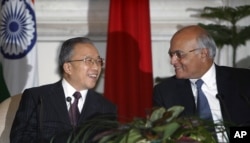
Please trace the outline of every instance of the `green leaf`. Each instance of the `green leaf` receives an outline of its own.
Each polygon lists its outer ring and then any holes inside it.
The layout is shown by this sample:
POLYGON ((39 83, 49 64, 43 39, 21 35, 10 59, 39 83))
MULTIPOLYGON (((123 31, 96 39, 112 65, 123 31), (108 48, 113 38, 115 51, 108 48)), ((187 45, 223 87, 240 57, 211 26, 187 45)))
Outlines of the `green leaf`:
POLYGON ((111 138, 115 136, 115 134, 110 134, 112 135, 107 135, 102 137, 98 142, 99 143, 112 143, 111 138))
POLYGON ((155 121, 163 117, 163 115, 166 111, 166 109, 162 107, 160 108, 159 108, 153 111, 150 117, 150 121, 154 122, 155 121))
POLYGON ((166 111, 171 111, 172 112, 172 116, 171 117, 167 119, 167 123, 168 122, 174 119, 179 116, 179 115, 182 111, 183 113, 184 107, 180 106, 174 106, 170 108, 166 111))
POLYGON ((171 136, 180 126, 181 125, 175 122, 171 123, 170 122, 169 126, 167 126, 164 132, 163 140, 165 140, 170 137, 171 137, 171 136))
POLYGON ((137 129, 131 129, 128 133, 128 134, 123 137, 119 143, 135 143, 143 138, 142 137, 142 136, 139 130, 137 129))
POLYGON ((166 124, 162 126, 158 126, 152 129, 157 132, 163 132, 163 138, 161 139, 165 140, 171 136, 180 126, 181 125, 176 122, 171 122, 173 123, 166 124))
POLYGON ((233 50, 232 57, 232 61, 233 67, 236 67, 236 49, 241 45, 245 45, 248 40, 250 39, 249 32, 249 24, 237 25, 237 23, 250 16, 250 5, 241 5, 243 6, 233 7, 224 6, 222 7, 204 7, 200 14, 198 15, 202 18, 207 18, 215 22, 217 24, 211 25, 207 25, 203 24, 203 26, 211 35, 214 39, 217 45, 217 46, 222 48, 224 45, 228 45, 232 46, 233 50), (242 26, 245 25, 247 26, 242 26))

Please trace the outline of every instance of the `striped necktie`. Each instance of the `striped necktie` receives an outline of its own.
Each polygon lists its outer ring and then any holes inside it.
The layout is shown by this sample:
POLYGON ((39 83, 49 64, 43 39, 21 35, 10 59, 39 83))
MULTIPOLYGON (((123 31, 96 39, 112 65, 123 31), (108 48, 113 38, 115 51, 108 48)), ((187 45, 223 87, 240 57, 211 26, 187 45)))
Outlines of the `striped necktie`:
POLYGON ((72 103, 69 110, 69 114, 71 122, 72 125, 75 126, 77 125, 78 119, 80 115, 80 112, 78 106, 78 101, 80 97, 81 99, 81 93, 79 92, 75 92, 73 95, 75 99, 73 103, 73 105, 72 103))

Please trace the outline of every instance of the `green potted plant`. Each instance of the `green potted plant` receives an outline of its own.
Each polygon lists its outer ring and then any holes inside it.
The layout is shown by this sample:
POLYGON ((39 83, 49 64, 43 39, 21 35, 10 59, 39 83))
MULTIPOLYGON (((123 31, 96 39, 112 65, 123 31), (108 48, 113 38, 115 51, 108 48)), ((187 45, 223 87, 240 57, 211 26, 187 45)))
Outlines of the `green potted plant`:
MULTIPOLYGON (((116 121, 106 120, 105 118, 99 117, 89 121, 81 127, 74 138, 69 137, 68 143, 86 142, 91 134, 95 133, 95 129, 101 128, 106 129, 93 137, 93 142, 98 143, 182 143, 186 142, 193 143, 216 143, 214 136, 216 133, 211 130, 211 126, 213 129, 216 125, 210 122, 202 120, 196 117, 179 117, 179 116, 185 108, 181 106, 174 106, 168 109, 162 108, 153 108, 146 118, 136 118, 131 122, 123 124, 116 121)), ((219 123, 218 126, 222 126, 219 123)))
POLYGON ((250 25, 245 26, 241 26, 237 25, 239 21, 249 16, 250 16, 250 5, 242 5, 244 6, 232 7, 227 7, 229 6, 221 7, 204 7, 199 16, 203 18, 207 18, 216 21, 216 24, 203 24, 201 23, 197 24, 208 30, 211 34, 215 41, 218 46, 219 50, 225 45, 229 45, 233 47, 232 63, 233 67, 236 67, 236 54, 237 48, 241 45, 245 45, 246 41, 250 39, 250 25))

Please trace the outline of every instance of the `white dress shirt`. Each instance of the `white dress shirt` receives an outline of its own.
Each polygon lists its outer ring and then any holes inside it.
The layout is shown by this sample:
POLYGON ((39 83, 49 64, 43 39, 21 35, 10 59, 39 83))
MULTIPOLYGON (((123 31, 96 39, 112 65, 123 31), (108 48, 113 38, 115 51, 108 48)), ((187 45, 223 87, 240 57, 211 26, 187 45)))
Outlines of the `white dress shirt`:
MULTIPOLYGON (((76 91, 64 78, 62 81, 62 84, 65 96, 65 101, 67 105, 67 109, 69 110, 70 106, 74 101, 75 99, 73 95, 76 91), (66 97, 70 97, 71 98, 71 102, 68 102, 66 99, 68 98, 66 97)), ((80 112, 81 112, 86 98, 87 92, 89 90, 81 90, 83 91, 78 91, 81 93, 81 97, 78 102, 78 107, 80 112)))
MULTIPOLYGON (((214 123, 220 123, 223 121, 222 114, 221 110, 220 103, 216 96, 218 93, 216 81, 216 76, 215 65, 213 64, 210 68, 201 78, 203 81, 204 82, 201 88, 207 99, 211 110, 214 123)), ((195 100, 196 106, 197 104, 197 90, 195 82, 199 79, 190 79, 192 89, 195 100)), ((220 142, 224 142, 228 141, 224 138, 226 134, 224 132, 224 137, 222 133, 217 133, 218 141, 220 142)), ((217 128, 216 130, 218 131, 219 129, 217 128)), ((222 128, 224 128, 223 126, 222 128)))

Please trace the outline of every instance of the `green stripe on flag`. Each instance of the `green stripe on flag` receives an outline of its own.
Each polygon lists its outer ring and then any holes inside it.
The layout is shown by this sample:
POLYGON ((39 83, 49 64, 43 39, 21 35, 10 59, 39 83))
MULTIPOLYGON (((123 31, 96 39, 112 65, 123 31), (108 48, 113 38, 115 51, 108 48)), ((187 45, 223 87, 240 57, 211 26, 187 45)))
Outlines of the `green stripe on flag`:
POLYGON ((3 72, 2 68, 3 70, 1 63, 0 65, 0 103, 6 99, 6 98, 10 97, 10 96, 9 92, 5 83, 5 81, 3 77, 3 72))

